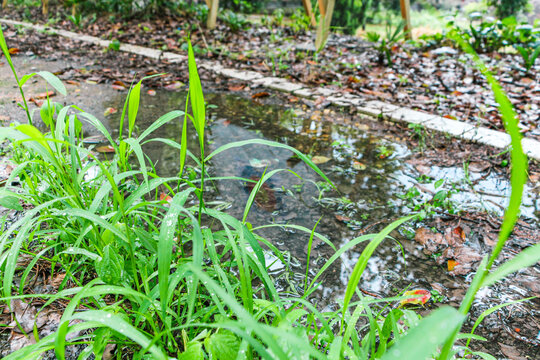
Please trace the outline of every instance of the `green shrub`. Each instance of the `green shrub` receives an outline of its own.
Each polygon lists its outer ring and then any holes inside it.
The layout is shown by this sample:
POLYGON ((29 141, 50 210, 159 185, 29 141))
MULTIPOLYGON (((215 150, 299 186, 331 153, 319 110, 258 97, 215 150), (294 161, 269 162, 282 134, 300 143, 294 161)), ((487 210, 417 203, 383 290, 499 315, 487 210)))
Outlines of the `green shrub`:
POLYGON ((529 3, 529 0, 487 0, 488 5, 494 7, 496 15, 500 18, 505 18, 511 16, 515 16, 525 11, 529 3))

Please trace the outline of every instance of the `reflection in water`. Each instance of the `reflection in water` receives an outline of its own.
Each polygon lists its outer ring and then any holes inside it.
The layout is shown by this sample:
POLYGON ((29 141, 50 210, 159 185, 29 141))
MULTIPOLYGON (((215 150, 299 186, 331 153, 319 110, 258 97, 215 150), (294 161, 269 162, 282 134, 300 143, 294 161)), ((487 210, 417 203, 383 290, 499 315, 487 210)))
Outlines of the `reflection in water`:
MULTIPOLYGON (((353 126, 339 126, 329 121, 295 117, 293 111, 276 106, 261 106, 250 99, 220 94, 206 94, 206 102, 213 105, 208 110, 208 126, 206 138, 206 154, 228 143, 249 139, 265 139, 287 144, 311 156, 318 156, 321 170, 327 174, 339 191, 332 190, 307 166, 286 149, 257 145, 251 145, 222 152, 213 158, 209 167, 210 175, 217 177, 232 177, 258 181, 263 174, 276 169, 287 169, 274 175, 261 189, 246 219, 255 227, 268 224, 295 224, 311 229, 320 220, 316 230, 328 238, 338 248, 355 238, 365 226, 379 222, 385 224, 409 211, 397 194, 404 194, 409 187, 417 183, 417 173, 402 160, 411 153, 406 147, 376 137, 353 126)), ((399 244, 391 240, 385 241, 369 262, 361 286, 370 291, 383 294, 392 294, 410 284, 428 287, 443 282, 448 289, 462 287, 462 279, 458 282, 420 252, 417 244, 406 240, 395 233, 405 249, 403 258, 399 244)), ((291 271, 285 271, 285 266, 268 254, 268 263, 281 291, 298 293, 303 285, 309 234, 290 228, 276 226, 257 230, 260 234, 270 240, 284 253, 291 271)), ((209 182, 209 198, 227 204, 227 212, 241 220, 250 193, 254 186, 253 182, 235 179, 209 182)), ((343 293, 353 267, 359 255, 360 246, 354 251, 348 252, 320 278, 323 284, 318 293, 324 304, 343 293)), ((143 130, 163 113, 176 109, 184 109, 185 94, 173 93, 158 93, 156 97, 143 97, 137 125, 143 130)), ((178 173, 179 151, 155 141, 144 145, 145 152, 154 163, 159 176, 174 176, 178 173)), ((333 250, 320 239, 314 238, 310 270, 311 277, 333 254, 333 250)), ((155 137, 171 138, 179 142, 182 118, 164 126, 154 133, 155 137)), ((494 185, 484 192, 499 192, 507 186, 508 182, 491 175, 482 180, 494 185)), ((538 199, 530 192, 526 197, 525 214, 534 217, 538 199)), ((457 199, 463 203, 476 203, 481 195, 472 193, 457 193, 457 199)), ((434 168, 433 178, 440 176, 457 181, 457 174, 451 175, 434 168)), ((192 136, 189 140, 189 147, 195 155, 199 152, 197 139, 192 136)), ((498 197, 491 201, 506 202, 505 198, 498 197)), ((195 135, 194 128, 189 128, 189 134, 195 135)))

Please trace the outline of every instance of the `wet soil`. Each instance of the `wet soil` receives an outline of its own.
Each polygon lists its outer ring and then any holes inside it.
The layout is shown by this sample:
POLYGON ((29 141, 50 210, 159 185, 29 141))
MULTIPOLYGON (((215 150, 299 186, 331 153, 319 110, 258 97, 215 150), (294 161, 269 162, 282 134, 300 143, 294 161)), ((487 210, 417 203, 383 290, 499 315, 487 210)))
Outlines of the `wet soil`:
MULTIPOLYGON (((332 35, 324 51, 316 55, 311 51, 315 32, 274 25, 268 28, 257 24, 249 24, 245 30, 235 32, 220 21, 216 30, 207 31, 194 14, 185 12, 162 14, 159 19, 112 19, 106 16, 84 18, 79 27, 68 21, 64 9, 52 9, 50 20, 44 19, 37 8, 29 8, 24 11, 9 7, 6 14, 7 18, 45 23, 61 28, 109 39, 185 54, 187 34, 191 33, 191 38, 199 57, 217 60, 224 66, 252 70, 271 76, 283 77, 312 86, 327 86, 337 91, 361 95, 367 99, 377 99, 503 131, 496 103, 483 76, 475 70, 469 59, 446 42, 434 46, 414 47, 407 45, 397 45, 392 48, 393 66, 384 66, 379 61, 379 55, 368 42, 355 37, 332 35)), ((516 108, 523 133, 532 138, 540 139, 538 95, 540 89, 539 60, 529 72, 522 68, 519 56, 505 53, 492 53, 480 55, 502 84, 516 108)), ((30 32, 13 38, 16 46, 25 52, 29 50, 36 54, 44 55, 52 50, 56 53, 65 51, 70 45, 64 41, 46 40, 34 41, 36 35, 30 32)), ((111 80, 105 73, 105 80, 111 80)))
MULTIPOLYGON (((441 234, 459 227, 464 231, 467 246, 480 254, 488 252, 498 228, 508 192, 508 169, 499 165, 506 155, 496 157, 497 151, 483 146, 457 142, 439 135, 426 133, 422 139, 397 125, 366 119, 337 108, 329 108, 322 102, 305 101, 286 94, 274 93, 254 98, 248 95, 258 93, 258 89, 227 90, 239 83, 209 77, 206 73, 205 85, 207 102, 216 106, 209 109, 208 147, 212 150, 227 142, 252 138, 275 140, 288 144, 317 159, 321 168, 336 185, 339 191, 320 191, 320 179, 287 151, 255 146, 221 155, 214 160, 210 170, 214 176, 238 176, 258 179, 264 169, 288 168, 301 176, 303 181, 284 171, 270 180, 247 218, 255 226, 266 224, 296 224, 311 228, 321 218, 317 231, 326 236, 338 247, 362 234, 376 231, 396 218, 411 211, 409 202, 401 197, 413 186, 419 190, 421 199, 428 200, 433 197, 435 179, 445 178, 444 188, 450 190, 454 184, 460 191, 454 195, 458 214, 444 209, 430 221, 405 227, 393 235, 404 248, 404 255, 395 242, 388 241, 371 260, 361 285, 362 290, 374 296, 394 295, 407 286, 435 290, 441 294, 438 302, 430 302, 424 313, 443 303, 458 305, 471 278, 471 273, 461 275, 450 272, 446 261, 436 261, 443 254, 431 253, 413 238, 419 228, 436 228, 441 234), (469 176, 463 170, 464 163, 469 163, 469 176)), ((103 74, 112 73, 127 78, 143 67, 166 69, 168 64, 131 60, 133 67, 114 66, 114 59, 125 55, 105 53, 107 71, 82 54, 72 58, 64 56, 53 62, 33 57, 15 56, 16 67, 23 73, 45 69, 57 72, 68 84, 68 99, 56 96, 51 99, 68 104, 75 103, 102 119, 114 131, 118 121, 118 113, 105 115, 106 108, 121 109, 127 91, 79 77, 83 68, 103 74)), ((538 356, 538 347, 532 344, 539 330, 538 319, 539 304, 538 299, 506 308, 488 317, 478 332, 490 341, 476 344, 472 348, 483 349, 499 357, 532 359, 538 356)), ((282 227, 259 230, 288 255, 291 271, 277 261, 271 268, 280 290, 293 293, 301 291, 305 269, 308 235, 282 227)), ((540 269, 537 265, 511 276, 480 295, 474 305, 469 326, 483 310, 501 303, 540 294, 538 287, 540 269)), ((502 256, 508 259, 539 240, 538 221, 540 208, 537 164, 533 163, 523 209, 523 216, 502 256)), ((360 247, 349 253, 321 279, 323 285, 312 301, 329 307, 343 292, 351 270, 361 251, 360 247)), ((157 90, 148 94, 146 86, 137 125, 142 129, 167 111, 183 108, 185 94, 180 91, 157 90)), ((241 217, 250 189, 247 183, 240 181, 215 182, 210 193, 216 206, 222 206, 235 216, 241 217)), ((4 62, 0 67, 0 115, 3 122, 24 121, 24 113, 14 105, 20 98, 4 62)), ((160 175, 175 174, 177 170, 177 152, 158 146, 145 148, 145 152, 152 158, 160 175)), ((311 274, 333 254, 332 249, 316 239, 310 262, 311 274)), ((170 123, 155 135, 179 138, 180 123, 170 123)), ((27 97, 47 91, 42 81, 28 83, 27 97)), ((184 80, 185 70, 176 65, 167 79, 184 80)))

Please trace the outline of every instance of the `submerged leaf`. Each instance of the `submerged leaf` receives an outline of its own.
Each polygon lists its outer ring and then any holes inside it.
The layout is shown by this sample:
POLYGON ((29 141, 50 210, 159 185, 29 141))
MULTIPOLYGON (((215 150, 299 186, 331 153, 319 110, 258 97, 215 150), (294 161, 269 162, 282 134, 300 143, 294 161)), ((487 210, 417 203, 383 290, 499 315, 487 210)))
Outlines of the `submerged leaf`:
POLYGON ((311 160, 312 160, 313 163, 317 165, 326 163, 327 162, 331 160, 331 158, 323 156, 313 156, 311 160))

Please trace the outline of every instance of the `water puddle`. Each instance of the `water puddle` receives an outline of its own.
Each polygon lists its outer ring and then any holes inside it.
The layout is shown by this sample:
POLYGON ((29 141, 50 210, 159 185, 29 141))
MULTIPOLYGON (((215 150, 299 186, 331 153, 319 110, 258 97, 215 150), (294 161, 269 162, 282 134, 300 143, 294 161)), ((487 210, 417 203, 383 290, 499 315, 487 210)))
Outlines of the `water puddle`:
MULTIPOLYGON (((293 224, 312 229, 319 220, 316 230, 339 248, 362 233, 362 229, 379 223, 384 225, 411 211, 411 200, 407 190, 414 186, 419 190, 413 201, 419 202, 430 199, 438 190, 447 189, 455 211, 465 209, 489 210, 495 216, 501 215, 510 190, 508 181, 500 176, 456 168, 433 167, 423 178, 414 167, 406 162, 411 152, 406 146, 372 135, 365 125, 337 125, 326 119, 315 119, 296 115, 302 111, 287 110, 280 106, 263 106, 251 99, 233 95, 207 94, 209 126, 206 137, 207 154, 227 143, 250 139, 272 140, 289 145, 311 156, 339 191, 334 190, 289 150, 259 145, 251 145, 222 152, 211 160, 210 173, 216 177, 238 177, 257 180, 265 173, 278 169, 287 169, 273 176, 261 189, 247 219, 254 227, 270 224, 280 225, 257 230, 287 255, 290 273, 278 259, 269 258, 270 270, 276 277, 278 287, 283 291, 298 293, 303 290, 309 234, 286 225, 293 224), (444 178, 444 183, 436 189, 435 181, 444 178)), ((368 292, 388 295, 409 285, 450 290, 448 298, 457 301, 462 295, 464 279, 448 275, 447 269, 423 254, 419 245, 395 232, 398 242, 387 240, 370 260, 361 285, 368 292)), ((212 182, 208 187, 213 201, 232 215, 241 219, 253 184, 236 179, 212 182)), ((320 279, 324 285, 319 291, 320 299, 326 303, 342 295, 361 248, 347 253, 320 279)), ((184 108, 185 93, 158 93, 155 97, 143 97, 138 119, 139 129, 144 129, 165 112, 184 108)), ((157 173, 162 176, 175 176, 178 170, 178 151, 157 143, 145 147, 145 152, 155 163, 157 173)), ((314 238, 309 274, 312 278, 334 251, 320 239, 314 238)), ((539 195, 526 188, 522 213, 525 218, 538 219, 539 195)), ((154 136, 180 140, 181 120, 164 125, 154 136)), ((190 137, 190 147, 195 154, 198 150, 196 138, 190 137)), ((120 107, 123 99, 119 97, 106 106, 120 107)), ((378 230, 381 226, 370 228, 367 233, 378 230)), ((118 127, 113 120, 111 128, 118 127)))

